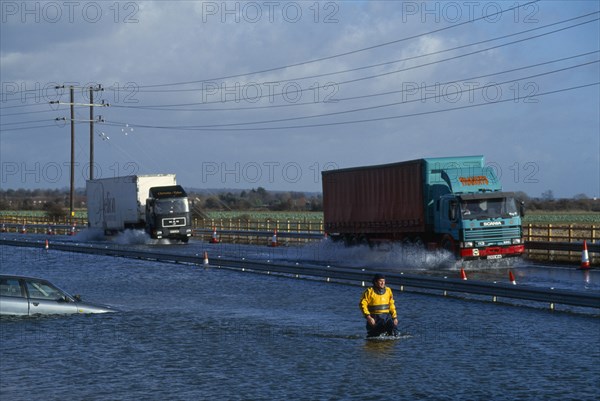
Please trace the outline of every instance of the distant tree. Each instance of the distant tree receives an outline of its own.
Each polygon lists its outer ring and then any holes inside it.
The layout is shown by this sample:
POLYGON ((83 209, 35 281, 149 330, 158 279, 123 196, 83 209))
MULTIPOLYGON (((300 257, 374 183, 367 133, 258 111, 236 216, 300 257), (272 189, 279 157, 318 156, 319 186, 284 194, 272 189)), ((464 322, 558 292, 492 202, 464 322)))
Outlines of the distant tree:
POLYGON ((261 197, 266 198, 268 194, 268 193, 265 188, 261 187, 258 187, 255 192, 261 197))
POLYGON ((583 194, 578 194, 573 197, 572 204, 572 208, 577 210, 588 211, 594 211, 594 207, 597 207, 596 212, 600 207, 600 201, 595 201, 587 197, 587 195, 582 193, 583 194))
POLYGON ((205 208, 208 209, 219 209, 221 206, 221 204, 217 197, 211 196, 205 200, 205 208))
POLYGON ((310 202, 310 210, 313 211, 323 211, 322 196, 318 195, 320 196, 314 197, 312 198, 310 202))
POLYGON ((219 199, 223 205, 228 206, 226 207, 230 209, 235 205, 237 198, 232 192, 226 192, 228 193, 221 194, 219 195, 219 199))
POLYGON ((550 201, 554 200, 554 196, 553 191, 549 189, 549 190, 544 191, 541 195, 542 200, 546 201, 550 201))
POLYGON ((10 202, 6 199, 0 199, 0 210, 10 210, 11 208, 10 202))
POLYGON ((515 197, 520 201, 524 201, 522 202, 528 203, 531 199, 525 192, 519 191, 517 192, 515 192, 515 197))
POLYGON ((34 208, 33 200, 30 198, 22 198, 21 196, 20 207, 21 209, 26 210, 33 210, 34 208))
POLYGON ((48 217, 55 220, 61 219, 67 217, 68 213, 64 207, 63 209, 62 201, 55 201, 51 202, 47 202, 43 205, 43 209, 48 217))

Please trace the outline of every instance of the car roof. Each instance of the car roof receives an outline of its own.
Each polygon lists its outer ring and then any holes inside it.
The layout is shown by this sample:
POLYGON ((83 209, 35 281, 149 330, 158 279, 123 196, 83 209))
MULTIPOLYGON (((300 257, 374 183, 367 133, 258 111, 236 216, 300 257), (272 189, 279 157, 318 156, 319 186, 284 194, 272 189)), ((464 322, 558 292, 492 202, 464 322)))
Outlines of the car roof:
POLYGON ((33 280, 44 281, 48 281, 48 280, 36 277, 27 276, 10 274, 0 274, 0 278, 9 278, 20 279, 33 280))

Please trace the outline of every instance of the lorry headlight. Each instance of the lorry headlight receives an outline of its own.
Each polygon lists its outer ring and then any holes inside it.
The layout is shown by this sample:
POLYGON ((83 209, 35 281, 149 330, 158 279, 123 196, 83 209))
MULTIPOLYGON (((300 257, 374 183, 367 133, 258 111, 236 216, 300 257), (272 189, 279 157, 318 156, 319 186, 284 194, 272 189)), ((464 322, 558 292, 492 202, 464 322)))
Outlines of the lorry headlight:
POLYGON ((512 240, 512 244, 521 244, 522 242, 521 238, 516 238, 512 240))
POLYGON ((478 241, 477 244, 478 247, 482 247, 485 246, 485 242, 483 241, 478 241))
POLYGON ((472 248, 473 246, 473 242, 469 241, 470 242, 464 242, 463 246, 466 248, 472 248))

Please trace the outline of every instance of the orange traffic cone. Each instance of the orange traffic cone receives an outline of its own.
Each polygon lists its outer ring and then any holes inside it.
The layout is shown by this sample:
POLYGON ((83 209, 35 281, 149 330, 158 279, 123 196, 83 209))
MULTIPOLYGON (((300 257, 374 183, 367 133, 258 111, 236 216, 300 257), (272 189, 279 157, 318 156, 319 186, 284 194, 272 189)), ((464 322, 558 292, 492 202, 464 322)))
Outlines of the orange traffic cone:
POLYGON ((204 266, 205 266, 209 265, 208 252, 206 251, 205 250, 203 258, 203 262, 204 266))
POLYGON ((509 281, 512 283, 510 284, 517 285, 516 280, 511 270, 509 270, 509 281))
POLYGON ((580 269, 589 269, 590 267, 589 254, 588 255, 587 243, 585 239, 583 243, 583 248, 582 252, 580 269))
POLYGON ((465 272, 464 268, 461 268, 460 272, 461 276, 462 281, 463 280, 467 280, 467 276, 465 272))
POLYGON ((45 243, 45 249, 48 250, 49 248, 49 242, 46 238, 45 243))
POLYGON ((73 226, 71 228, 70 235, 73 236, 76 234, 76 223, 73 223, 73 226))
POLYGON ((211 238, 210 243, 218 243, 219 241, 219 239, 217 233, 216 227, 213 227, 213 233, 211 238))
POLYGON ((274 233, 271 239, 270 244, 271 247, 276 247, 278 246, 277 237, 277 228, 276 230, 275 228, 274 233))
POLYGON ((27 233, 27 229, 25 225, 23 225, 21 231, 22 234, 26 234, 27 233))

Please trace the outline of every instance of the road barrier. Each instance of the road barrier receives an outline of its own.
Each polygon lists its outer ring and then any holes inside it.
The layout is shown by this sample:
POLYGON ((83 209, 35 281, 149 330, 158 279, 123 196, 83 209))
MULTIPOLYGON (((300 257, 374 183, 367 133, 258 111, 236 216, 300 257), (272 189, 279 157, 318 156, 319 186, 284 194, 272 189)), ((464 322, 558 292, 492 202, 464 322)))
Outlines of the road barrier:
MULTIPOLYGON (((218 258, 216 263, 208 263, 207 253, 190 255, 142 250, 123 249, 111 246, 99 246, 95 244, 52 242, 50 248, 54 250, 131 258, 174 263, 183 263, 206 267, 221 268, 267 274, 282 274, 300 278, 357 285, 369 282, 373 272, 358 268, 322 267, 306 266, 234 259, 218 258)), ((450 294, 471 294, 489 296, 493 302, 503 299, 513 299, 542 302, 554 309, 556 304, 593 308, 600 308, 600 293, 536 287, 503 283, 494 283, 459 279, 432 277, 399 273, 386 273, 386 280, 389 285, 403 291, 410 289, 438 291, 446 296, 450 294)), ((0 245, 40 248, 45 248, 44 241, 27 241, 20 239, 0 238, 0 245)))

